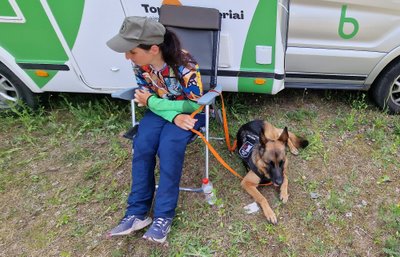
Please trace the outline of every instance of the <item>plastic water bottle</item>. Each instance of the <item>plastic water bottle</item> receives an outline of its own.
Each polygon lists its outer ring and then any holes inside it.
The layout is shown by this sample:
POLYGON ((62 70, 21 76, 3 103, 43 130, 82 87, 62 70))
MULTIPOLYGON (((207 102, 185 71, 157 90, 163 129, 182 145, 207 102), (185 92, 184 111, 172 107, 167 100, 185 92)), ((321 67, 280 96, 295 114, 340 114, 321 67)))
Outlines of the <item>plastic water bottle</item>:
POLYGON ((207 178, 203 178, 202 183, 202 187, 204 195, 205 195, 205 199, 210 205, 214 205, 216 201, 216 197, 215 192, 213 188, 212 182, 207 178))

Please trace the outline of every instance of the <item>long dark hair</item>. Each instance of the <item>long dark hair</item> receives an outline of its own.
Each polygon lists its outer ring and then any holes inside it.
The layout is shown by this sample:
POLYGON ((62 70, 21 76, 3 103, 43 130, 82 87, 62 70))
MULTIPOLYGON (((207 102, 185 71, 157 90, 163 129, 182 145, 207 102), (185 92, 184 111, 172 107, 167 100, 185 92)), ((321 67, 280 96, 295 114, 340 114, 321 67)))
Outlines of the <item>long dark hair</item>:
MULTIPOLYGON (((185 52, 182 52, 181 42, 175 33, 168 29, 167 28, 164 37, 164 42, 158 45, 160 49, 163 58, 167 65, 168 65, 174 70, 175 76, 179 77, 178 72, 178 67, 184 65, 182 66, 186 66, 191 59, 192 59, 189 53, 185 52)), ((148 51, 152 45, 146 45, 140 44, 138 47, 148 51)))

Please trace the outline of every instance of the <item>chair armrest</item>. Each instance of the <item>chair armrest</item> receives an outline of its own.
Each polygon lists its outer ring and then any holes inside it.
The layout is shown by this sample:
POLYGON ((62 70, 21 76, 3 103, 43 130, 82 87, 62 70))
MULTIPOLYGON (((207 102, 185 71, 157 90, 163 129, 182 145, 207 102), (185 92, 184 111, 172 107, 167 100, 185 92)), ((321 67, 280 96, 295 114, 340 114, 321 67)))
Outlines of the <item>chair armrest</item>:
POLYGON ((139 89, 139 87, 135 87, 133 88, 129 88, 117 91, 112 93, 111 95, 113 98, 117 98, 129 101, 134 99, 135 90, 138 89, 139 89))
POLYGON ((198 99, 197 103, 200 105, 209 105, 214 101, 216 97, 220 95, 222 91, 222 86, 220 85, 216 85, 214 89, 211 90, 198 99))

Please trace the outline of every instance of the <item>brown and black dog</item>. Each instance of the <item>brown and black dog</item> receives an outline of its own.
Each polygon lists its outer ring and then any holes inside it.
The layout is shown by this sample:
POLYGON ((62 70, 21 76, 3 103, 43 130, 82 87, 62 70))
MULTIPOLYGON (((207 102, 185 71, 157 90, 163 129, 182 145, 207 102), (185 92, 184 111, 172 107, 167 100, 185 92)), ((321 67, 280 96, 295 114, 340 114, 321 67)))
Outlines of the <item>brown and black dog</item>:
POLYGON ((280 198, 285 204, 288 199, 288 180, 287 176, 288 162, 286 154, 286 147, 288 147, 291 153, 297 155, 299 148, 304 148, 308 145, 308 141, 289 132, 286 127, 282 129, 277 128, 270 123, 262 120, 254 120, 241 126, 237 134, 237 146, 238 152, 244 163, 248 171, 241 183, 242 187, 248 192, 261 207, 265 216, 271 223, 276 224, 277 219, 267 200, 257 189, 258 185, 271 182, 276 186, 280 188, 280 198))

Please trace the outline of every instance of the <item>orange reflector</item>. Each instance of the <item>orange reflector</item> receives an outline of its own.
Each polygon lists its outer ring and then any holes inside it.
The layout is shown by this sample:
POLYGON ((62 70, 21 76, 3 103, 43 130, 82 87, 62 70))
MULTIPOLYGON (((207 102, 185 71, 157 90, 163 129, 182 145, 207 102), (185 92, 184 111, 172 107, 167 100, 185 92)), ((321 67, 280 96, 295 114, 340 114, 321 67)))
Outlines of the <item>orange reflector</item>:
POLYGON ((47 72, 43 70, 36 70, 35 73, 37 76, 42 77, 48 77, 49 76, 48 72, 47 72))
POLYGON ((265 84, 266 80, 261 78, 256 78, 255 80, 254 78, 254 83, 258 85, 261 85, 265 84))

